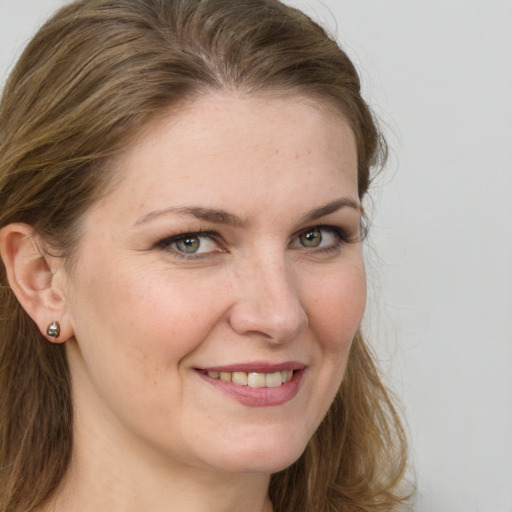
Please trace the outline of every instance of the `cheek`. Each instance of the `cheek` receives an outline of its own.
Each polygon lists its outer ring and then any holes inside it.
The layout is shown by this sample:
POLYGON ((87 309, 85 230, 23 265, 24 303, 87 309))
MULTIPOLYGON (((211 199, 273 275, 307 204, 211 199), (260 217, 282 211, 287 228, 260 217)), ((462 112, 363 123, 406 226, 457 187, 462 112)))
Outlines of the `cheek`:
POLYGON ((304 415, 309 419, 305 425, 306 438, 312 436, 327 412, 338 390, 344 375, 352 341, 360 325, 365 308, 366 296, 366 283, 363 260, 350 265, 343 264, 315 276, 317 285, 314 294, 310 285, 307 305, 308 309, 309 327, 314 336, 315 359, 316 363, 311 369, 314 379, 308 384, 312 386, 311 394, 315 397, 308 404, 308 413, 304 415))
POLYGON ((155 362, 163 371, 168 364, 174 364, 200 345, 222 315, 221 304, 215 298, 218 287, 208 280, 192 279, 188 274, 172 273, 149 268, 142 269, 137 265, 130 265, 123 271, 111 269, 116 278, 111 280, 104 274, 105 279, 92 279, 88 285, 92 299, 91 306, 94 310, 93 316, 101 319, 101 323, 106 323, 111 343, 121 345, 121 351, 130 351, 131 356, 155 362))
POLYGON ((82 267, 72 308, 78 352, 74 349, 70 352, 75 384, 81 387, 81 393, 94 403, 90 397, 98 395, 119 416, 131 421, 127 413, 137 407, 139 417, 154 417, 156 422, 164 410, 169 415, 177 404, 168 398, 179 396, 186 365, 180 364, 202 344, 222 316, 221 304, 214 300, 216 286, 209 285, 207 280, 191 280, 189 275, 165 272, 135 263, 96 266, 92 257, 87 268, 82 267), (137 397, 144 397, 143 401, 133 400, 137 397))
POLYGON ((366 300, 366 279, 363 263, 348 266, 330 274, 324 279, 317 293, 311 295, 309 317, 311 327, 317 332, 324 350, 334 356, 340 353, 346 354, 353 338, 360 325, 365 308, 366 300))

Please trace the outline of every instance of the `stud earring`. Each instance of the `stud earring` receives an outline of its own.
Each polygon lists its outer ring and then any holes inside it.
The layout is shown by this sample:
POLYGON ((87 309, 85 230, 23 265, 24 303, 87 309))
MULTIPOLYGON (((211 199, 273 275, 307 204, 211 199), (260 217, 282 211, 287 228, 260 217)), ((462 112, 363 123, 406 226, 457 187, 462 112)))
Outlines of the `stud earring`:
POLYGON ((58 338, 60 334, 60 326, 59 322, 55 321, 48 326, 47 331, 47 335, 53 338, 58 338))

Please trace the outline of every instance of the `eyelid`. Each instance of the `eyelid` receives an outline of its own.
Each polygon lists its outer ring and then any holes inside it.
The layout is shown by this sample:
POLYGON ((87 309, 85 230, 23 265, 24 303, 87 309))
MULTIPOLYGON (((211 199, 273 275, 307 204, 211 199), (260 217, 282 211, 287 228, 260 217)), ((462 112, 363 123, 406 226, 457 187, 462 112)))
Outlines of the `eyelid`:
POLYGON ((342 227, 333 225, 322 224, 320 225, 315 225, 309 226, 298 231, 292 236, 292 240, 307 232, 315 230, 322 231, 327 231, 333 233, 338 236, 342 239, 348 239, 348 235, 346 230, 342 227))
POLYGON ((187 231, 179 234, 164 238, 155 244, 155 247, 165 250, 174 256, 179 258, 194 259, 211 256, 213 254, 226 251, 222 247, 222 237, 217 232, 208 230, 209 231, 198 230, 200 231, 187 231), (187 238, 188 237, 209 238, 218 246, 217 250, 193 253, 187 253, 171 248, 171 245, 187 238))
POLYGON ((292 238, 290 245, 291 250, 297 250, 305 253, 321 255, 339 251, 344 245, 356 242, 360 240, 359 235, 354 235, 349 232, 352 230, 348 230, 340 226, 323 224, 321 225, 312 225, 297 232, 292 238), (335 240, 327 245, 323 245, 308 247, 300 243, 298 239, 301 235, 313 230, 317 230, 321 232, 326 232, 330 235, 335 237, 335 240))
MULTIPOLYGON (((193 230, 166 237, 155 243, 155 247, 168 252, 173 257, 191 260, 211 257, 216 254, 227 252, 223 238, 217 231, 207 230, 202 230, 192 231, 193 230), (208 238, 217 245, 217 249, 208 251, 186 253, 170 247, 173 244, 187 238, 188 237, 208 238)), ((298 231, 291 237, 290 248, 319 254, 339 250, 343 245, 360 240, 360 233, 351 236, 350 231, 340 226, 324 224, 309 226, 298 231), (336 241, 326 246, 310 247, 301 245, 297 243, 299 235, 315 230, 327 232, 335 237, 336 241)))

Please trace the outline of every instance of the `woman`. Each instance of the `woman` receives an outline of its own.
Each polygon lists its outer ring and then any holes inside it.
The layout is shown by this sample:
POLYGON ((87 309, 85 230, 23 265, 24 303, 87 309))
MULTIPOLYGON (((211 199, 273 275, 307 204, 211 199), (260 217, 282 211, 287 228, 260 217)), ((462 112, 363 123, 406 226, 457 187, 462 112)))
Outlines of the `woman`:
POLYGON ((383 142, 360 92, 358 76, 350 61, 325 32, 305 15, 274 0, 80 0, 60 10, 33 38, 7 81, 0 109, 0 253, 2 258, 0 384, 1 401, 0 498, 1 511, 177 510, 200 511, 396 511, 404 501, 399 488, 405 469, 405 441, 400 423, 359 331, 365 300, 365 278, 361 248, 362 204, 373 168, 383 156, 383 142))

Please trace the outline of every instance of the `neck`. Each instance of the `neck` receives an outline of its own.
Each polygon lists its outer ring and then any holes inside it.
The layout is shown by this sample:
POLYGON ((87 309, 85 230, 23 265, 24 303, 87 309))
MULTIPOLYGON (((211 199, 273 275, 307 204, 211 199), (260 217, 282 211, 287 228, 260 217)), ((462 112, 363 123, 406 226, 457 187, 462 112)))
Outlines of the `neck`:
POLYGON ((75 430, 73 457, 67 473, 53 497, 39 512, 91 512, 108 508, 109 512, 137 512, 141 510, 150 510, 154 512, 233 512, 241 510, 248 512, 272 512, 272 505, 268 497, 270 475, 254 474, 241 474, 215 471, 209 468, 200 468, 166 461, 157 454, 145 452, 135 445, 125 446, 121 438, 114 442, 100 430, 84 432, 77 417, 78 426, 75 430))
POLYGON ((77 460, 73 462, 51 502, 40 512, 91 512, 104 509, 107 504, 109 512, 137 512, 141 510, 150 510, 154 512, 180 512, 184 510, 188 512, 237 512, 241 510, 249 512, 272 512, 272 505, 267 495, 269 480, 268 475, 243 475, 219 474, 194 468, 184 468, 180 471, 153 467, 149 468, 138 459, 129 462, 118 460, 106 465, 104 460, 99 464, 92 461, 77 460))
POLYGON ((92 481, 81 480, 77 481, 70 472, 56 494, 39 512, 93 512, 104 509, 107 504, 109 512, 137 512, 141 510, 150 510, 154 512, 210 512, 237 512, 241 510, 249 512, 272 512, 272 505, 266 493, 267 486, 259 486, 247 478, 239 478, 237 482, 221 482, 215 486, 189 479, 167 480, 165 487, 161 482, 153 481, 150 486, 145 482, 132 482, 131 486, 119 481, 114 485, 109 485, 103 478, 92 481))

